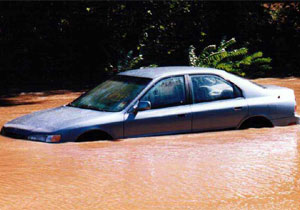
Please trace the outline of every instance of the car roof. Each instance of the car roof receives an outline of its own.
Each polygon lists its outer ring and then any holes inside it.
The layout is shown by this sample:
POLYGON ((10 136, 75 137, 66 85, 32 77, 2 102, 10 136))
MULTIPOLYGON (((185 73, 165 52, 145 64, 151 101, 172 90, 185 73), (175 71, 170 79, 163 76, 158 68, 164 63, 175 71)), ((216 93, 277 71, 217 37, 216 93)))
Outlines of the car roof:
POLYGON ((244 97, 248 98, 260 96, 265 94, 263 88, 253 83, 248 80, 222 70, 210 68, 194 67, 182 66, 174 66, 170 67, 166 67, 148 68, 132 70, 126 71, 118 74, 121 75, 132 76, 137 77, 150 78, 154 80, 158 80, 165 77, 177 75, 190 74, 213 74, 218 75, 231 82, 238 86, 243 92, 244 97))
POLYGON ((175 66, 173 67, 165 67, 147 68, 131 70, 120 73, 118 74, 121 75, 132 76, 139 77, 150 78, 152 79, 164 77, 176 75, 186 74, 201 73, 207 73, 223 75, 225 73, 226 75, 226 71, 209 68, 195 67, 179 66, 175 66))

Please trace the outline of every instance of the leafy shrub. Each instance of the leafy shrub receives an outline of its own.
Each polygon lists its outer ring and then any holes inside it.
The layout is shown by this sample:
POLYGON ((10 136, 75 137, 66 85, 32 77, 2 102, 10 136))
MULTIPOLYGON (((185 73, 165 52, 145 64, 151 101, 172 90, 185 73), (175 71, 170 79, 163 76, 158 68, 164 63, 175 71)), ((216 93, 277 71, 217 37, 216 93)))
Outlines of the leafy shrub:
MULTIPOLYGON (((115 66, 111 64, 105 70, 109 72, 110 73, 117 73, 128 70, 139 68, 153 68, 159 66, 156 64, 151 64, 147 66, 142 66, 142 61, 144 60, 143 55, 139 50, 137 54, 137 55, 134 56, 133 52, 131 49, 128 53, 124 54, 123 55, 117 62, 115 66)), ((122 55, 122 52, 121 53, 122 55)))
POLYGON ((122 57, 119 59, 115 65, 110 64, 105 70, 107 71, 116 73, 136 68, 140 63, 143 59, 143 55, 139 52, 138 51, 138 55, 134 56, 133 52, 131 49, 129 52, 125 53, 121 52, 122 57))
POLYGON ((206 47, 202 50, 198 56, 197 56, 195 52, 195 48, 192 44, 189 48, 189 63, 191 66, 206 67, 210 67, 214 68, 221 69, 243 76, 247 74, 259 74, 264 71, 271 69, 270 62, 271 64, 271 58, 267 57, 267 58, 263 57, 263 53, 259 51, 252 54, 248 54, 248 49, 245 47, 241 47, 243 48, 228 50, 232 45, 236 43, 235 37, 227 41, 224 39, 220 42, 219 46, 214 45, 210 45, 206 47))

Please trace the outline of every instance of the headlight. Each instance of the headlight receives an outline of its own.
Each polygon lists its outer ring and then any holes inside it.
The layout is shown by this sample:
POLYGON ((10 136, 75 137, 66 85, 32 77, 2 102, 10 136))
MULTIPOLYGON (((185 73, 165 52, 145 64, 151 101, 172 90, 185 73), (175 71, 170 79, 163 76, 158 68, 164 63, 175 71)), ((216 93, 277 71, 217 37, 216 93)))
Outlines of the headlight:
POLYGON ((59 142, 61 138, 61 135, 31 135, 27 138, 30 140, 38 141, 49 142, 59 142))

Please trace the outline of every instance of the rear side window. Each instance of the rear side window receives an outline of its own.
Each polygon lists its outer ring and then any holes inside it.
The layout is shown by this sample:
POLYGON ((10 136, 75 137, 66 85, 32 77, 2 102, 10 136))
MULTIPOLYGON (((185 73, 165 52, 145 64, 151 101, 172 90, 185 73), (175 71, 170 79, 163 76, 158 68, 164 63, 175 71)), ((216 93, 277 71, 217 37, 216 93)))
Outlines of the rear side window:
POLYGON ((172 77, 164 79, 155 84, 142 98, 141 101, 150 101, 151 105, 151 109, 161 108, 175 106, 185 104, 186 98, 184 77, 182 76, 178 76, 176 77, 172 77))
POLYGON ((241 97, 241 93, 239 89, 235 86, 229 82, 220 77, 213 75, 191 75, 192 87, 193 102, 195 103, 213 101, 219 100, 230 99, 238 97, 241 97))

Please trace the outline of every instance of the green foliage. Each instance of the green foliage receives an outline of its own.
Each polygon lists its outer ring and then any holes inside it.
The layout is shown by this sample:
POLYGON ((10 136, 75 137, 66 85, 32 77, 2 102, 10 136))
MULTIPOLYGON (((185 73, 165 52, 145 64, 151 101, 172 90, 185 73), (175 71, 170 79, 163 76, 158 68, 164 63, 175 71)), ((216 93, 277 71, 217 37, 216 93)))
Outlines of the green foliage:
POLYGON ((154 68, 159 66, 156 64, 151 64, 148 66, 144 66, 140 67, 140 69, 147 68, 154 68))
MULTIPOLYGON (((127 53, 125 55, 122 50, 121 52, 123 56, 117 61, 116 65, 114 65, 110 64, 109 67, 107 67, 104 69, 108 72, 112 72, 116 73, 128 70, 139 68, 151 68, 158 67, 158 65, 156 64, 151 64, 147 66, 141 66, 142 64, 143 59, 144 61, 143 54, 139 51, 138 50, 137 55, 134 56, 133 50, 131 50, 127 53)), ((140 50, 139 46, 137 49, 140 50)))
POLYGON ((125 71, 131 69, 137 68, 137 67, 141 62, 144 59, 142 54, 139 51, 138 53, 135 57, 134 54, 132 50, 131 49, 128 53, 124 54, 122 50, 121 53, 121 58, 117 61, 116 65, 114 65, 110 64, 108 68, 104 69, 107 71, 120 72, 125 71))
POLYGON ((271 69, 270 62, 271 64, 271 58, 264 58, 262 52, 256 52, 252 54, 248 54, 248 48, 244 47, 236 49, 231 49, 236 42, 235 38, 233 38, 227 41, 224 38, 220 43, 218 47, 215 45, 210 45, 206 47, 202 50, 198 56, 197 56, 195 52, 195 48, 192 44, 189 48, 189 64, 192 66, 209 67, 226 70, 226 71, 230 72, 244 76, 253 69, 257 71, 263 71, 271 69))
POLYGON ((110 71, 122 71, 129 68, 137 68, 154 64, 161 66, 177 66, 188 65, 189 61, 186 55, 187 46, 196 45, 191 61, 192 65, 210 65, 230 71, 246 72, 248 76, 299 76, 300 56, 300 46, 296 40, 300 40, 300 3, 294 2, 268 3, 245 1, 220 2, 172 0, 172 1, 61 1, 34 2, 8 1, 0 3, 0 71, 1 75, 0 82, 4 90, 39 84, 53 86, 62 84, 68 86, 79 84, 92 86, 104 78, 110 71), (225 34, 236 37, 239 41, 240 47, 246 48, 235 51, 230 49, 236 40, 229 41, 225 40, 220 44, 207 46, 200 55, 199 44, 208 43, 214 43, 225 34), (262 53, 252 54, 257 48, 272 58, 273 71, 266 71, 271 68, 269 64, 270 59, 263 58, 262 53), (199 57, 208 61, 199 61, 199 57), (221 52, 224 47, 226 52, 221 52), (261 75, 255 74, 260 71, 261 75))

